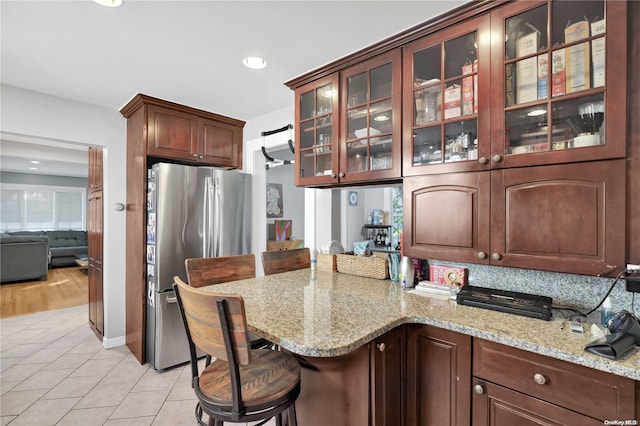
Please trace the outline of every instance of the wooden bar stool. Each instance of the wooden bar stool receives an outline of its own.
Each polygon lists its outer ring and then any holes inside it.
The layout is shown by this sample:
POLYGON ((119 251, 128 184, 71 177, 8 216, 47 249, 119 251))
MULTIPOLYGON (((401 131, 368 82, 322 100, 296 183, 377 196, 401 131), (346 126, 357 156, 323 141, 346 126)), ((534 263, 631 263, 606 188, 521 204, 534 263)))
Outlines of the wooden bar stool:
POLYGON ((189 286, 176 276, 173 284, 188 339, 191 357, 192 383, 198 401, 195 412, 198 423, 204 426, 203 413, 209 416, 208 426, 218 426, 226 422, 244 422, 261 421, 260 426, 275 416, 277 426, 282 425, 282 414, 286 409, 290 425, 297 426, 295 402, 300 392, 300 367, 298 362, 291 354, 265 349, 251 350, 249 341, 243 297, 237 295, 212 293, 189 286), (196 347, 216 358, 199 373, 196 354, 196 347))
MULTIPOLYGON (((244 279, 255 278, 256 274, 255 265, 255 254, 247 254, 245 255, 235 255, 218 257, 196 258, 190 258, 185 260, 185 266, 188 284, 192 287, 197 288, 204 286, 217 284, 244 279)), ((273 342, 271 342, 252 333, 250 333, 251 346, 253 349, 271 347, 273 342)))
POLYGON ((284 272, 301 269, 310 268, 310 253, 309 248, 302 248, 298 249, 289 250, 269 251, 262 252, 262 262, 265 275, 269 275, 284 272))

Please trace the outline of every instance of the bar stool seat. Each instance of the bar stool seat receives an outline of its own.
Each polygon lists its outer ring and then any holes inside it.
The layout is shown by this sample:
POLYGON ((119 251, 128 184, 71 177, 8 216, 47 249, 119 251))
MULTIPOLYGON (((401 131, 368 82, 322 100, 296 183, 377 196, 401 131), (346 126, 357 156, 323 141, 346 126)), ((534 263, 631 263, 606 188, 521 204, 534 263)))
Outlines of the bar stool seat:
POLYGON ((219 426, 226 422, 247 422, 260 421, 259 426, 275 417, 277 426, 282 426, 283 412, 287 412, 289 425, 297 426, 295 402, 299 395, 301 370, 298 361, 291 354, 265 349, 251 349, 243 299, 240 295, 215 293, 191 287, 176 276, 173 286, 187 335, 191 358, 192 384, 198 401, 195 411, 196 419, 200 425, 206 426, 204 414, 209 417, 208 426, 219 426), (212 360, 200 373, 196 353, 196 347, 205 352, 212 360))

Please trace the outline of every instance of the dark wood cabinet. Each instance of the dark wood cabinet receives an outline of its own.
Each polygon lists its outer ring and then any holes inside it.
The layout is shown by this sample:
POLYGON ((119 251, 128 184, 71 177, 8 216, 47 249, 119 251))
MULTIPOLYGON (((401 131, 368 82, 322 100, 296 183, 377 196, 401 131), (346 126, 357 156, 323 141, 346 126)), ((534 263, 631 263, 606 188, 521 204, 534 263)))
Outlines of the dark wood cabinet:
POLYGON ((341 183, 345 183, 399 179, 401 175, 401 84, 401 51, 396 49, 349 68, 341 72, 340 97, 340 112, 339 177, 341 183))
POLYGON ((625 225, 625 160, 608 160, 593 162, 496 170, 489 172, 454 173, 404 178, 404 215, 404 253, 417 257, 592 275, 608 271, 610 265, 624 265, 625 225))
POLYGON ((489 168, 490 144, 490 101, 492 82, 490 78, 490 15, 486 14, 419 39, 403 47, 403 176, 450 172, 485 170, 489 168))
POLYGON ((636 383, 632 380, 530 352, 475 338, 473 342, 473 425, 547 424, 551 425, 564 424, 597 425, 606 420, 635 418, 635 391, 636 383))
POLYGON ((374 426, 393 426, 405 424, 405 394, 406 358, 406 328, 401 326, 376 339, 370 344, 371 358, 371 414, 374 426))
POLYGON ((104 267, 103 260, 103 220, 104 210, 103 187, 103 165, 102 161, 103 157, 102 148, 89 147, 89 175, 88 220, 88 266, 87 264, 89 321, 90 326, 99 339, 102 339, 104 333, 103 274, 104 267))
POLYGON ((610 271, 611 266, 620 268, 625 263, 625 160, 609 160, 582 163, 497 170, 491 173, 491 264, 496 265, 591 275, 596 275, 610 271))
POLYGON ((88 173, 88 177, 89 191, 103 190, 103 152, 102 148, 94 147, 89 147, 88 153, 89 157, 88 166, 89 168, 88 173))
POLYGON ((141 94, 137 94, 119 111, 127 120, 127 168, 126 245, 127 249, 125 303, 126 327, 126 345, 140 363, 145 363, 146 291, 146 214, 148 165, 161 161, 191 165, 208 165, 226 168, 242 168, 242 130, 245 123, 242 121, 141 94))
POLYGON ((511 2, 491 12, 491 168, 504 168, 586 161, 624 157, 626 153, 627 80, 619 73, 627 67, 627 2, 598 0, 587 3, 556 1, 511 2))
POLYGON ((237 168, 242 168, 242 128, 244 123, 224 117, 218 116, 214 118, 205 117, 190 109, 173 105, 169 107, 151 104, 148 107, 148 152, 149 156, 222 167, 237 168))
POLYGON ((304 85, 295 89, 295 161, 294 165, 296 186, 329 186, 338 183, 339 153, 338 145, 339 133, 339 99, 337 95, 339 84, 339 77, 337 73, 304 85))
POLYGON ((401 175, 401 50, 394 50, 327 76, 295 88, 296 157, 295 174, 296 186, 325 186, 386 180, 399 180, 401 175))
POLYGON ((515 425, 522 426, 547 426, 570 425, 593 426, 603 425, 603 422, 561 407, 489 382, 474 378, 473 382, 474 392, 472 397, 473 401, 472 422, 473 426, 511 426, 515 425))
POLYGON ((471 337, 466 335, 426 325, 408 325, 407 330, 407 404, 406 425, 450 425, 461 426, 470 424, 471 345, 471 337))
POLYGON ((487 255, 490 249, 490 172, 468 172, 406 177, 403 183, 404 227, 403 242, 405 254, 413 257, 489 264, 489 259, 487 255))

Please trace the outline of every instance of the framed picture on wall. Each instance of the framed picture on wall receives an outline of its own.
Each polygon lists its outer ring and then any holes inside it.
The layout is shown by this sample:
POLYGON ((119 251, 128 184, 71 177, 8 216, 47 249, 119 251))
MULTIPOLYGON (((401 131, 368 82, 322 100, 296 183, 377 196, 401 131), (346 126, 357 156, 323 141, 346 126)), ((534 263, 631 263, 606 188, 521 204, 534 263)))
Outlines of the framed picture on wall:
POLYGON ((282 184, 274 183, 268 183, 266 190, 266 204, 267 218, 283 218, 283 189, 282 184))

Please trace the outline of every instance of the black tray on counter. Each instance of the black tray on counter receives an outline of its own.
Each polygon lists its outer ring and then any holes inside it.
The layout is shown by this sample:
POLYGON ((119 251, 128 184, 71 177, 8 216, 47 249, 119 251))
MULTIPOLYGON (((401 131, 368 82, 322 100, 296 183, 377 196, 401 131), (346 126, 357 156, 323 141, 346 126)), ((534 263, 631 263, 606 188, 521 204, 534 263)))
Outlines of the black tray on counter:
POLYGON ((545 296, 536 295, 525 293, 494 289, 465 285, 457 295, 457 304, 482 308, 534 318, 550 321, 552 317, 551 305, 552 307, 552 298, 545 296))

